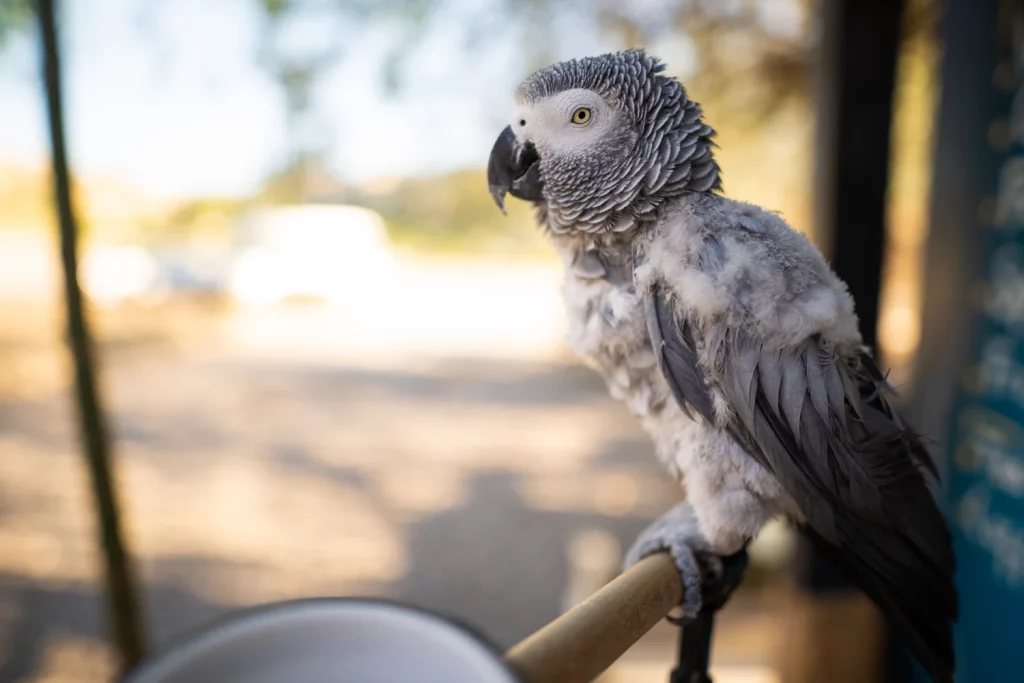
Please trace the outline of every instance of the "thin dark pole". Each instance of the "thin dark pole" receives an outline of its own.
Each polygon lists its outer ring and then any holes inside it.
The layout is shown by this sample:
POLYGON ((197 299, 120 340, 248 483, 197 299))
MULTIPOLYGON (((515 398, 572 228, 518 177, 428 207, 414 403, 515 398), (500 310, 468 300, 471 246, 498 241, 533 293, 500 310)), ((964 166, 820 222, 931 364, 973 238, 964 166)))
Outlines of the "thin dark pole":
POLYGON ((105 576, 114 641, 120 657, 122 670, 127 670, 143 659, 145 648, 140 613, 130 560, 122 540, 116 498, 112 481, 108 438, 96 385, 89 332, 83 310, 81 290, 77 279, 77 227, 72 203, 63 122, 63 110, 58 43, 54 0, 37 0, 36 4, 42 40, 44 81, 51 141, 55 201, 59 226, 66 301, 68 343, 74 360, 76 393, 83 444, 98 513, 98 522, 105 566, 105 576))
POLYGON ((677 664, 670 674, 669 683, 713 683, 709 673, 712 640, 716 613, 723 607, 740 584, 749 563, 749 557, 745 547, 734 555, 722 557, 723 573, 719 580, 702 585, 703 607, 695 619, 681 628, 677 652, 677 664))
POLYGON ((712 683, 709 673, 711 644, 716 610, 702 610, 694 621, 680 629, 678 649, 678 659, 676 668, 671 672, 669 683, 712 683))

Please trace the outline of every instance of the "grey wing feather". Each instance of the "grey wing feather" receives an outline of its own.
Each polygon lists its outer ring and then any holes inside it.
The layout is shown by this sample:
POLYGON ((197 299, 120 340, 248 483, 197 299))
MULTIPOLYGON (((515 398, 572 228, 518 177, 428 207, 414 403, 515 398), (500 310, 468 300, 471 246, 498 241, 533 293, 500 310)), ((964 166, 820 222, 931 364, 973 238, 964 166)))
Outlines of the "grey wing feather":
POLYGON ((841 378, 841 371, 833 362, 825 367, 823 372, 828 406, 830 413, 838 417, 841 428, 846 428, 847 411, 845 405, 845 397, 842 379, 841 378))
POLYGON ((737 348, 736 352, 732 358, 733 364, 726 376, 730 381, 730 387, 732 394, 736 399, 732 407, 744 422, 751 423, 753 419, 756 395, 751 391, 757 387, 754 383, 759 357, 759 349, 748 343, 742 348, 737 348))
POLYGON ((807 382, 804 364, 798 355, 790 353, 781 354, 782 374, 780 406, 782 415, 786 418, 796 440, 799 441, 801 421, 804 399, 807 389, 807 382))
POLYGON ((830 412, 827 387, 825 377, 825 370, 826 364, 830 364, 819 347, 814 346, 807 349, 805 356, 806 375, 811 402, 820 419, 824 424, 828 424, 830 419, 830 412))
POLYGON ((782 376, 781 358, 777 351, 773 352, 767 348, 762 347, 758 368, 759 376, 762 387, 770 406, 777 414, 780 410, 779 405, 782 376))
MULTIPOLYGON (((952 579, 954 565, 949 530, 925 483, 923 471, 933 466, 918 436, 904 426, 886 400, 887 382, 865 351, 851 358, 840 357, 814 336, 792 349, 768 348, 745 331, 734 329, 726 331, 720 378, 716 385, 735 415, 720 427, 728 431, 751 456, 773 473, 804 514, 807 534, 840 564, 888 615, 937 682, 949 683, 954 665, 951 622, 957 618, 958 602, 952 579)), ((656 287, 647 294, 648 322, 664 374, 680 406, 693 405, 704 418, 714 423, 707 377, 698 359, 692 325, 674 313, 664 293, 656 287)))
POLYGON ((695 344, 687 326, 679 327, 671 313, 667 299, 656 289, 644 299, 648 328, 654 350, 663 373, 680 408, 691 418, 690 405, 706 420, 714 422, 712 400, 707 390, 704 376, 699 364, 695 344))

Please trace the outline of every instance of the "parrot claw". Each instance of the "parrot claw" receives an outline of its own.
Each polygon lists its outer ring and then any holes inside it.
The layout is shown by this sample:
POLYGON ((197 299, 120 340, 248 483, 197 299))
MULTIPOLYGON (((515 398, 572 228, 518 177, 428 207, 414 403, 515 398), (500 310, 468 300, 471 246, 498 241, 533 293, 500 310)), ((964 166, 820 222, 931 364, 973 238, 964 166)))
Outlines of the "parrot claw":
POLYGON ((723 606, 741 581, 748 560, 745 548, 729 556, 715 555, 701 533, 692 509, 688 503, 681 503, 654 522, 642 532, 625 556, 623 564, 626 570, 650 555, 660 552, 669 552, 680 575, 683 591, 679 616, 668 619, 681 626, 693 620, 703 611, 714 611, 723 606))
POLYGON ((708 554, 699 554, 698 559, 704 569, 702 584, 702 598, 704 610, 717 611, 726 603, 741 582, 749 561, 748 555, 745 548, 727 556, 708 554))

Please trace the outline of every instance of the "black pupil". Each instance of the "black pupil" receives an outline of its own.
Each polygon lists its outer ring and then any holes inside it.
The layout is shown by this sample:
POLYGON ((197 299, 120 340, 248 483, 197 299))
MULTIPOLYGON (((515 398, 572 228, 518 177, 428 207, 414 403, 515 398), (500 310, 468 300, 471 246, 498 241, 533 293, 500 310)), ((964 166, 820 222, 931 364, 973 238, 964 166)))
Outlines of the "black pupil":
POLYGON ((577 119, 581 121, 585 119, 586 113, 584 110, 580 110, 578 111, 577 112, 577 119))

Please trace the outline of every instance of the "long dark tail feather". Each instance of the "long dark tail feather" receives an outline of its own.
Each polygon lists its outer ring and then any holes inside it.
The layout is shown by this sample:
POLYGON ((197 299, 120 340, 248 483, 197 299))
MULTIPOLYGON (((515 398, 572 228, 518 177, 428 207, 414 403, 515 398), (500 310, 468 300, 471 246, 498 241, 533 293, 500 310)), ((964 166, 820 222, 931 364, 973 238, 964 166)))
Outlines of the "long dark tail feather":
POLYGON ((846 573, 852 582, 862 588, 884 613, 898 635, 936 683, 954 683, 955 659, 951 621, 956 618, 957 600, 948 577, 922 578, 921 586, 915 586, 912 568, 921 564, 920 558, 908 557, 906 541, 893 538, 872 539, 870 545, 864 547, 862 538, 856 551, 831 544, 810 528, 804 527, 804 531, 820 551, 846 573), (951 587, 936 591, 935 578, 951 587), (910 561, 910 566, 898 566, 910 561))

